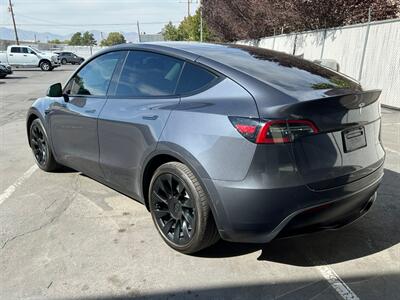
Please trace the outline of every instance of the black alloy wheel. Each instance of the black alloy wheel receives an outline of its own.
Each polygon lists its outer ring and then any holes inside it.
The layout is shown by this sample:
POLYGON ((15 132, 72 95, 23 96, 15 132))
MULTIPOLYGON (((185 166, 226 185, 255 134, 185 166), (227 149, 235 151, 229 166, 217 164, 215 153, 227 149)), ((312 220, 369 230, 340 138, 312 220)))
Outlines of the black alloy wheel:
POLYGON ((175 175, 166 173, 159 176, 156 180, 153 187, 152 196, 154 207, 153 213, 154 213, 156 221, 164 237, 168 239, 175 244, 179 245, 183 245, 190 241, 194 232, 196 224, 196 219, 195 208, 192 197, 189 190, 185 185, 183 181, 175 175))
POLYGON ((47 161, 49 151, 47 139, 44 132, 42 128, 38 122, 34 122, 31 127, 30 136, 30 141, 32 150, 34 155, 37 162, 40 166, 45 166, 47 161))
POLYGON ((200 182, 190 169, 185 165, 179 162, 170 162, 162 165, 154 172, 149 189, 149 206, 152 217, 156 227, 163 240, 172 248, 183 253, 189 254, 197 252, 213 244, 219 240, 220 236, 214 221, 209 204, 209 199, 200 182))
POLYGON ((46 131, 40 119, 35 119, 30 126, 29 135, 30 145, 35 158, 37 164, 42 170, 47 171, 53 171, 61 167, 56 161, 53 155, 52 150, 49 143, 46 131))

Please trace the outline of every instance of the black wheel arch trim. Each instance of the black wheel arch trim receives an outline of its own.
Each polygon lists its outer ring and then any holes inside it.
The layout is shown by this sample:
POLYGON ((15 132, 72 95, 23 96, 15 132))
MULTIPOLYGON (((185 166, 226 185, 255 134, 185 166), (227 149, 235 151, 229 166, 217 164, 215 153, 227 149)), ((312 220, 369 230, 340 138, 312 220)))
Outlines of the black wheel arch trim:
POLYGON ((210 182, 210 177, 206 171, 198 161, 192 154, 182 147, 173 143, 160 141, 158 144, 156 150, 149 154, 143 162, 143 167, 141 173, 140 180, 141 192, 143 201, 147 209, 149 210, 147 195, 144 195, 143 186, 144 188, 144 176, 146 168, 153 158, 163 155, 167 155, 172 157, 184 164, 188 167, 199 180, 202 187, 207 194, 208 203, 212 212, 216 224, 218 229, 222 228, 222 227, 219 221, 221 220, 220 215, 222 212, 216 207, 219 207, 215 202, 214 196, 215 194, 212 188, 206 185, 202 179, 209 179, 206 181, 210 182))
MULTIPOLYGON (((26 119, 26 130, 27 134, 28 144, 30 147, 30 141, 29 137, 30 133, 29 131, 30 129, 30 125, 32 120, 32 116, 35 116, 35 120, 37 118, 41 120, 42 123, 45 128, 47 134, 47 138, 51 149, 53 149, 53 145, 52 140, 51 133, 49 129, 48 123, 44 115, 37 107, 33 106, 29 108, 26 119)), ((53 152, 53 156, 56 158, 54 151, 53 152)))

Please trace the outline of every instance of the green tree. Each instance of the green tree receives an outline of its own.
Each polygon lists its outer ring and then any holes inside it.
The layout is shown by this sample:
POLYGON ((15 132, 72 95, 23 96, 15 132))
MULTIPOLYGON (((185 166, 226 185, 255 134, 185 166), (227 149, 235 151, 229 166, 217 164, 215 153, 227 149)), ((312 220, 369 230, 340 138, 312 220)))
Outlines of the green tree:
POLYGON ((107 38, 101 41, 100 45, 103 46, 109 46, 126 43, 125 37, 120 33, 118 32, 112 32, 110 33, 109 33, 107 38))
POLYGON ((62 42, 58 39, 52 39, 54 40, 49 40, 48 43, 53 44, 61 44, 62 42))
POLYGON ((92 46, 97 44, 97 43, 94 37, 93 33, 87 31, 83 33, 82 38, 81 44, 87 46, 92 46))
POLYGON ((81 32, 75 32, 77 33, 73 34, 69 42, 69 45, 82 45, 82 36, 81 32))
MULTIPOLYGON (((201 18, 200 9, 197 9, 196 13, 192 16, 185 17, 183 21, 179 25, 178 27, 174 26, 170 21, 163 29, 162 32, 165 40, 180 41, 178 40, 187 41, 200 41, 201 22, 201 18)), ((214 39, 211 35, 207 25, 203 18, 203 41, 209 41, 214 39)))
POLYGON ((171 22, 170 22, 163 28, 162 33, 163 35, 165 40, 172 41, 176 41, 180 40, 180 36, 178 28, 171 22))

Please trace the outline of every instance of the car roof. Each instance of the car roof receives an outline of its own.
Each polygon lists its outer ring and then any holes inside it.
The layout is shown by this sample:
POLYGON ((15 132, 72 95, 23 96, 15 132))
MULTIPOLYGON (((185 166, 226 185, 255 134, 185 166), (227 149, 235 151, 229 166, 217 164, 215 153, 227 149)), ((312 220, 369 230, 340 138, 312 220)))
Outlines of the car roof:
POLYGON ((164 52, 170 52, 171 54, 175 54, 187 56, 196 57, 202 56, 207 57, 210 53, 218 51, 228 52, 232 48, 232 44, 217 44, 194 42, 147 42, 143 43, 130 43, 117 45, 107 49, 119 50, 118 49, 124 50, 133 49, 154 50, 158 50, 164 52))
POLYGON ((315 98, 326 97, 325 91, 332 89, 361 89, 357 82, 345 77, 341 74, 320 66, 309 61, 284 53, 272 50, 235 44, 216 44, 193 42, 151 42, 148 43, 124 44, 108 48, 108 51, 119 49, 124 50, 151 50, 170 55, 188 59, 204 64, 240 83, 247 88, 254 85, 256 80, 285 94, 297 98, 315 98))

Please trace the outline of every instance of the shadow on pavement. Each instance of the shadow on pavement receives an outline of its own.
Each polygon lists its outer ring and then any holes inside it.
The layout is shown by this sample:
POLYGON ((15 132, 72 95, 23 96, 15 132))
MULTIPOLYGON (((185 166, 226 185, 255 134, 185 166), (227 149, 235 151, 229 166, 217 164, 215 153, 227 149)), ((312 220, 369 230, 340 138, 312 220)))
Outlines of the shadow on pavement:
MULTIPOLYGON (((212 287, 212 280, 209 288, 195 289, 185 289, 173 291, 161 292, 156 292, 141 294, 141 292, 130 287, 126 287, 126 294, 119 296, 109 296, 75 297, 72 299, 83 299, 116 300, 139 299, 278 299, 309 299, 313 298, 324 299, 340 299, 339 295, 329 284, 326 280, 321 279, 313 281, 307 280, 280 282, 273 283, 269 282, 254 284, 230 285, 212 287)), ((365 292, 369 299, 382 299, 382 294, 387 299, 396 299, 398 295, 398 288, 395 283, 400 281, 400 274, 385 274, 380 277, 379 283, 375 285, 373 289, 367 289, 357 294, 361 299, 365 292)), ((377 277, 369 275, 364 276, 360 276, 341 278, 347 283, 367 281, 377 277)), ((154 280, 162 280, 162 278, 157 278, 154 280)))
POLYGON ((11 75, 7 76, 8 77, 2 79, 2 80, 6 80, 21 79, 25 79, 29 77, 23 76, 16 76, 11 75))
POLYGON ((213 258, 238 256, 262 250, 258 260, 270 261, 299 266, 312 266, 322 264, 332 264, 351 260, 371 255, 392 247, 400 242, 399 222, 400 218, 400 174, 385 168, 385 174, 381 186, 378 191, 378 198, 368 214, 350 225, 341 229, 288 238, 278 239, 266 244, 243 244, 220 241, 215 245, 197 254, 197 256, 213 258))

